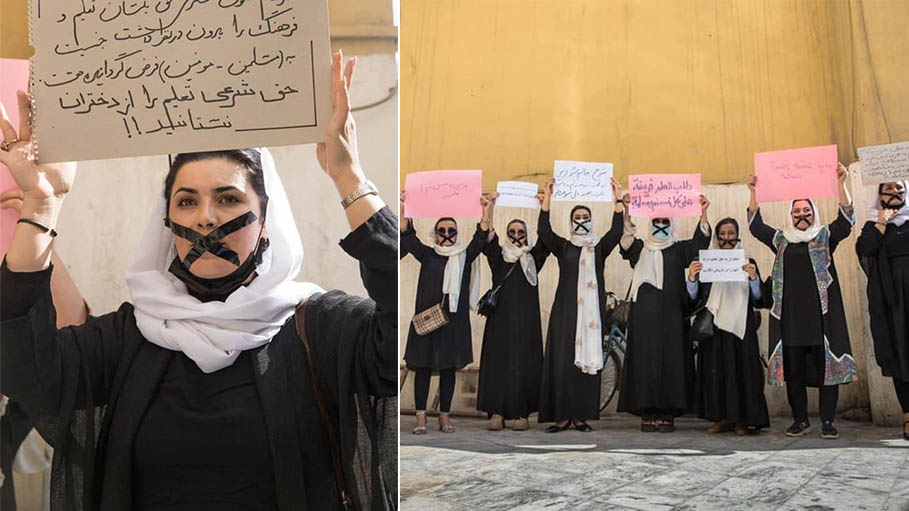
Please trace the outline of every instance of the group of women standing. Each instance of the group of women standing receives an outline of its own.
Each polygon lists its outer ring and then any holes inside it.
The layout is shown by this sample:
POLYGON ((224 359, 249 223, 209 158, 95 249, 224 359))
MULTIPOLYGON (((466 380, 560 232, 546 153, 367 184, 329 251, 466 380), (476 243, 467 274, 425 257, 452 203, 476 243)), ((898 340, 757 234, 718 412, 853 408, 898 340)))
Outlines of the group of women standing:
MULTIPOLYGON (((813 199, 792 200, 788 224, 780 230, 764 224, 755 196, 756 177, 750 179, 751 201, 747 211, 750 233, 775 254, 771 275, 764 281, 753 258, 743 265, 746 281, 700 283, 699 249, 741 249, 741 229, 736 219, 722 218, 713 231, 707 221, 708 199, 701 197, 702 215, 691 238, 679 240, 674 219, 650 218, 642 240, 627 212, 628 194, 616 202, 610 229, 601 237, 594 236, 591 209, 580 204, 571 210, 568 240, 552 232, 549 210, 553 181, 545 183, 535 244, 522 220, 509 221, 506 240, 501 240, 491 228, 494 197, 484 205, 484 217, 471 241, 461 249, 467 255, 453 263, 444 251, 442 226, 456 226, 454 219, 440 219, 435 228, 436 245, 431 249, 421 244, 407 219, 402 226, 402 247, 422 262, 416 311, 442 301, 453 284, 450 274, 461 267, 461 295, 478 270, 469 268, 481 252, 486 254, 498 292, 498 308, 485 323, 476 408, 489 414, 491 430, 503 429, 505 420, 514 420, 514 430, 528 429, 527 415, 539 411, 539 423, 552 423, 545 431, 592 430, 587 421, 599 417, 600 373, 603 366, 602 342, 606 320, 603 302, 605 260, 617 245, 634 270, 628 293, 633 304, 628 321, 628 346, 621 378, 618 411, 640 416, 642 432, 673 432, 674 418, 690 412, 713 422, 707 433, 733 431, 740 436, 770 426, 764 384, 785 385, 794 421, 785 434, 798 437, 810 432, 806 387, 818 387, 822 438, 838 438, 834 420, 839 386, 857 379, 833 253, 850 232, 856 216, 846 184, 846 168, 838 165, 839 209, 836 219, 823 225, 813 199), (543 350, 537 274, 551 253, 559 262, 559 277, 543 350), (759 309, 769 309, 769 361, 765 364, 758 345, 759 309), (709 312, 713 334, 694 343, 690 337, 691 318, 709 312)), ((884 183, 855 247, 869 276, 868 290, 876 356, 885 375, 892 376, 907 421, 903 435, 909 440, 909 304, 909 243, 905 183, 884 183)), ((416 371, 417 425, 413 433, 425 433, 425 405, 432 371, 442 374, 442 430, 454 431, 448 421, 455 371, 472 362, 468 306, 451 307, 450 323, 424 338, 411 329, 404 360, 416 371)), ((620 196, 617 183, 612 182, 616 198, 620 196)))

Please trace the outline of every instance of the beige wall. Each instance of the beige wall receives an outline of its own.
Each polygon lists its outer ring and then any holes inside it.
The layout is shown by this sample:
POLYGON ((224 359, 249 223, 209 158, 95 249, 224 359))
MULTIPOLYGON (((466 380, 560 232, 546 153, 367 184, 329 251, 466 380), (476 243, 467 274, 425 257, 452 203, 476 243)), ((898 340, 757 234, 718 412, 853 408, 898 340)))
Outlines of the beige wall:
MULTIPOLYGON (((876 422, 894 424, 901 415, 890 380, 882 378, 873 357, 873 350, 866 324, 865 279, 856 259, 854 244, 867 214, 868 194, 855 174, 852 180, 858 221, 850 238, 841 243, 834 255, 843 294, 852 349, 859 371, 859 381, 841 388, 839 410, 872 406, 876 422)), ((729 216, 737 219, 741 227, 747 225, 744 211, 748 203, 749 193, 746 185, 708 185, 704 191, 711 201, 709 219, 712 225, 719 219, 729 216)), ((406 257, 401 264, 401 331, 405 332, 413 312, 419 265, 412 257, 406 257)), ((545 335, 558 278, 558 264, 551 256, 540 274, 539 285, 543 331, 545 335)), ((605 274, 607 289, 623 296, 632 276, 631 266, 615 251, 607 258, 605 274)), ((476 375, 465 373, 460 376, 454 410, 469 412, 475 410, 476 375)), ((773 257, 770 251, 748 233, 743 232, 742 239, 747 255, 755 259, 765 278, 771 272, 773 257)), ((503 232, 507 222, 516 217, 525 220, 533 233, 537 227, 537 211, 509 208, 497 208, 494 220, 496 230, 503 232)), ((772 415, 788 415, 789 411, 784 388, 767 387, 765 392, 772 415)), ((562 236, 568 237, 568 216, 572 203, 554 203, 552 211, 553 229, 562 236)), ((767 225, 782 226, 788 215, 786 203, 772 203, 761 207, 767 225)), ((612 203, 594 204, 595 231, 600 236, 607 230, 612 208, 612 203)), ((478 367, 485 319, 472 313, 474 368, 478 367)), ((838 204, 834 199, 820 200, 821 217, 824 222, 833 221, 838 204)), ((484 256, 480 256, 482 293, 491 286, 489 267, 484 256)), ((431 220, 415 220, 415 226, 425 243, 430 241, 431 220)), ((764 319, 759 335, 761 352, 767 359, 767 312, 763 311, 764 319)), ((686 236, 694 230, 696 218, 679 221, 679 234, 686 236)), ((402 408, 413 408, 412 386, 408 383, 403 389, 402 408)), ((809 391, 809 403, 813 414, 817 412, 816 390, 809 391)), ((477 219, 458 219, 462 229, 472 229, 477 219)), ((406 333, 402 333, 401 345, 402 355, 406 342, 406 333)))

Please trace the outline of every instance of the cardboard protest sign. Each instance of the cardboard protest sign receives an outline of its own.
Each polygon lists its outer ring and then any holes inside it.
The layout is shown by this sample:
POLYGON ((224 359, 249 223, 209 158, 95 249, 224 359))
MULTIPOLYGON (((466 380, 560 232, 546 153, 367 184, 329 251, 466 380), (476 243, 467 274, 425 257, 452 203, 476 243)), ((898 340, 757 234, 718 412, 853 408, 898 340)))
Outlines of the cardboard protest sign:
POLYGON ((703 265, 699 275, 700 282, 718 282, 745 281, 749 278, 743 268, 746 263, 744 249, 729 249, 727 250, 700 250, 698 259, 703 265))
POLYGON ((868 184, 874 184, 904 180, 909 180, 909 142, 901 142, 900 143, 863 147, 858 149, 858 154, 861 164, 863 183, 868 184))
POLYGON ((582 202, 610 202, 614 200, 611 184, 611 179, 613 175, 613 163, 582 162, 578 161, 556 160, 554 164, 554 174, 555 182, 554 189, 551 199, 555 201, 582 202))
POLYGON ((500 206, 539 209, 540 204, 536 197, 539 190, 537 183, 531 183, 515 181, 504 181, 497 184, 497 189, 498 197, 496 200, 496 206, 500 206))
POLYGON ((405 185, 406 196, 405 205, 405 215, 409 218, 468 217, 475 218, 482 217, 482 171, 478 170, 454 171, 448 170, 411 173, 407 175, 405 185))
POLYGON ((701 212, 700 200, 701 188, 701 174, 641 174, 629 176, 629 193, 631 197, 630 212, 631 216, 650 218, 674 218, 696 216, 700 216, 701 212))
POLYGON ((771 152, 755 153, 754 158, 755 174, 757 178, 756 195, 758 202, 784 201, 805 198, 825 198, 838 196, 838 181, 836 171, 838 165, 836 145, 829 145, 771 152))
POLYGON ((32 82, 39 158, 44 162, 93 159, 219 149, 298 144, 320 141, 332 113, 329 95, 330 79, 330 55, 327 0, 225 0, 217 2, 196 0, 95 0, 82 2, 31 0, 32 41, 35 47, 32 82))

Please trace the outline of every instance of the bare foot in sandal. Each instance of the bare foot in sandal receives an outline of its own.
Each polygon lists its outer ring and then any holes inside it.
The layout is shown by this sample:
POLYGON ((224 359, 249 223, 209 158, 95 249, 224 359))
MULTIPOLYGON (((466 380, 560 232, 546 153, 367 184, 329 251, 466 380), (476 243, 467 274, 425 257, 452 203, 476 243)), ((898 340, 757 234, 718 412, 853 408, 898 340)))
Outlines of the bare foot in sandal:
POLYGON ((425 411, 416 411, 416 425, 412 431, 412 434, 417 435, 425 435, 427 432, 425 411))
POLYGON ((439 430, 445 433, 452 433, 456 430, 450 423, 450 417, 449 413, 445 413, 439 412, 439 430))

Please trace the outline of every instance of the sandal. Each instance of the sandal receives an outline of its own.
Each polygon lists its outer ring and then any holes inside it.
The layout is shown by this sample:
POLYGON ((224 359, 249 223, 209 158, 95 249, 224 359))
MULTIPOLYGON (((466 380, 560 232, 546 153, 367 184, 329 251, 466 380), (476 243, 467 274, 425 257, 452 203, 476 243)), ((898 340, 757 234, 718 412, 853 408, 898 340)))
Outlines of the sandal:
POLYGON ((575 421, 574 426, 575 424, 575 429, 582 432, 588 432, 592 431, 592 428, 588 423, 584 422, 579 422, 575 421))
POLYGON ((674 418, 667 418, 665 419, 658 419, 656 422, 658 432, 666 433, 675 432, 674 422, 674 418))
POLYGON ((418 425, 413 428, 412 434, 417 435, 425 435, 427 432, 427 428, 425 425, 425 411, 421 412, 417 411, 416 415, 418 419, 422 417, 423 419, 424 425, 420 426, 418 425))
POLYGON ((455 429, 450 423, 450 413, 439 412, 439 430, 444 433, 454 433, 455 429), (442 420, 443 416, 446 420, 444 426, 442 420))
POLYGON ((642 417, 641 422, 641 432, 657 432, 657 427, 653 418, 654 417, 642 417))
POLYGON ((563 425, 558 425, 557 423, 550 426, 545 429, 545 433, 556 433, 564 431, 571 427, 571 421, 569 420, 563 425))
POLYGON ((707 429, 707 433, 711 435, 729 431, 730 427, 729 423, 725 419, 720 421, 716 422, 707 429))

